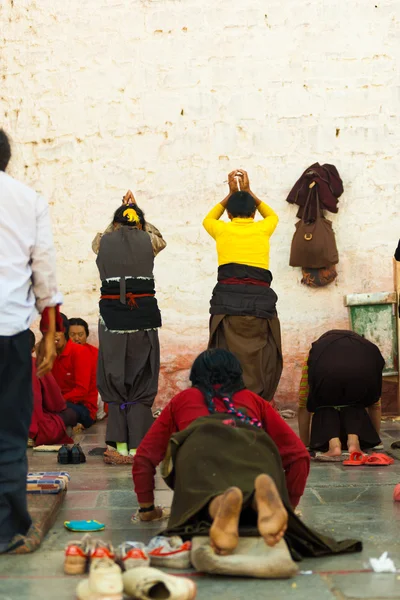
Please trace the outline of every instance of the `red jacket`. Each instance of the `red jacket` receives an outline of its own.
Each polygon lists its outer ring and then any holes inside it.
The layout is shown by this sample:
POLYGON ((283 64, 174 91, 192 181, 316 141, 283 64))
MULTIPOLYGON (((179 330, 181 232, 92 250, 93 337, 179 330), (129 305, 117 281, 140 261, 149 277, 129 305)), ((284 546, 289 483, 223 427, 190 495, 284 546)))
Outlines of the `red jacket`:
POLYGON ((95 420, 97 415, 97 388, 93 386, 93 379, 92 375, 93 367, 93 359, 90 350, 84 345, 75 344, 69 339, 61 355, 58 355, 53 366, 52 373, 57 382, 66 401, 76 404, 83 404, 88 408, 91 418, 95 420))
MULTIPOLYGON (((209 415, 202 393, 195 388, 190 388, 176 395, 169 403, 154 423, 137 450, 132 469, 135 490, 139 503, 152 503, 154 499, 154 481, 155 469, 165 456, 171 435, 188 427, 195 419, 209 415)), ((297 506, 304 491, 309 471, 310 461, 309 453, 302 442, 290 427, 270 405, 270 404, 254 393, 244 389, 233 396, 235 406, 246 409, 246 414, 259 420, 278 448, 286 475, 286 482, 292 506, 297 506)), ((214 400, 218 412, 226 412, 225 406, 220 399, 214 400)))

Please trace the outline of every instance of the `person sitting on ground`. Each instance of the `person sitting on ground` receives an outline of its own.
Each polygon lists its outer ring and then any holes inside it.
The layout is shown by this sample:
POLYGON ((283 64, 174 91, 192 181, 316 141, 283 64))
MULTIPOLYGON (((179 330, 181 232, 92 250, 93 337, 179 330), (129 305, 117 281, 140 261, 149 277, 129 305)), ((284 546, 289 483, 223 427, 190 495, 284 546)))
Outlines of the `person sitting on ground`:
POLYGON ((229 173, 229 194, 223 201, 213 208, 203 221, 204 228, 216 241, 218 260, 218 282, 214 289, 210 303, 210 325, 209 348, 220 348, 229 350, 237 356, 243 368, 243 376, 246 387, 268 401, 272 401, 280 379, 283 364, 282 357, 280 324, 276 309, 277 296, 271 287, 272 277, 269 266, 270 239, 278 223, 278 216, 268 205, 258 199, 251 190, 248 175, 244 170, 229 173), (226 209, 231 222, 226 222, 219 220, 226 209), (264 220, 255 221, 255 215, 258 210, 264 220))
POLYGON ((350 452, 376 447, 381 443, 380 439, 382 372, 385 362, 378 347, 355 332, 344 330, 331 330, 322 335, 312 346, 302 373, 298 418, 300 437, 304 444, 314 451, 320 451, 328 457, 340 456, 344 447, 350 452))
MULTIPOLYGON (((32 355, 32 378, 33 400, 33 410, 31 422, 29 429, 29 445, 40 446, 38 445, 68 444, 73 442, 67 434, 66 429, 69 426, 74 427, 77 423, 76 412, 69 408, 68 409, 59 387, 51 373, 46 374, 40 378, 37 375, 36 360, 32 355)), ((35 336, 32 330, 29 330, 32 352, 34 352, 35 346, 35 336)))
POLYGON ((312 531, 298 519, 293 510, 297 506, 305 488, 310 462, 306 448, 294 432, 269 403, 244 387, 241 364, 232 353, 218 348, 203 352, 195 361, 189 374, 192 387, 176 395, 165 408, 139 446, 133 464, 133 481, 139 504, 139 519, 145 522, 157 520, 162 516, 162 509, 154 506, 154 477, 157 465, 163 460, 162 473, 166 481, 175 491, 166 535, 177 535, 186 539, 200 535, 208 536, 216 553, 228 554, 234 551, 238 543, 239 529, 249 535, 261 535, 269 546, 275 546, 284 535, 295 557, 313 556, 361 549, 358 543, 350 540, 338 543, 312 531))
MULTIPOLYGON (((91 389, 97 388, 97 374, 98 352, 98 348, 87 342, 89 335, 89 327, 87 322, 81 318, 69 318, 69 325, 68 334, 72 342, 79 344, 84 345, 86 349, 90 351, 92 361, 91 382, 91 389)), ((99 394, 98 395, 98 405, 97 420, 101 420, 105 415, 104 408, 104 404, 99 394)))
POLYGON ((92 358, 90 352, 84 346, 74 343, 70 340, 68 335, 69 323, 66 316, 62 315, 64 326, 64 332, 57 332, 55 338, 57 356, 53 366, 52 373, 61 390, 63 396, 67 403, 67 407, 73 409, 77 416, 78 424, 87 429, 95 423, 97 412, 97 390, 93 385, 91 377, 92 371, 92 358))

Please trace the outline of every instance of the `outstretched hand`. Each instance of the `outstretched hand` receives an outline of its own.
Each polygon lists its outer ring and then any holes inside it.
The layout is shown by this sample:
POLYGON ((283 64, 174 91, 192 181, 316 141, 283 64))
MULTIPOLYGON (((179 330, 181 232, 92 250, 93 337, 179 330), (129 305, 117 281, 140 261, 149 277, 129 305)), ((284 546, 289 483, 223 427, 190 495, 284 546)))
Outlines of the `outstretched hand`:
POLYGON ((135 204, 136 204, 136 201, 134 196, 131 190, 128 190, 124 197, 123 198, 122 202, 124 205, 135 204))

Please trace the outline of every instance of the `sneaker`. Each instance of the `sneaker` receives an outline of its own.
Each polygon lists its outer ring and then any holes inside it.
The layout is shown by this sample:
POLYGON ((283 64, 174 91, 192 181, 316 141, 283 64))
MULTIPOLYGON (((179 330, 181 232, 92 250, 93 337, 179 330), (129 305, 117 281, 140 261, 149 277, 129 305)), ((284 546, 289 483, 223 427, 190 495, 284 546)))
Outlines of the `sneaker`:
POLYGON ((181 569, 187 569, 191 567, 190 559, 191 543, 190 541, 184 543, 180 537, 176 536, 171 537, 157 536, 150 541, 147 547, 147 551, 150 558, 150 563, 152 566, 181 569))
POLYGON ((81 444, 74 444, 74 445, 71 450, 71 463, 74 464, 78 464, 85 463, 86 461, 86 457, 80 445, 81 444))
POLYGON ((123 600, 123 581, 120 567, 109 558, 103 558, 90 565, 89 578, 82 581, 77 585, 76 595, 79 600, 123 600))
POLYGON ((90 554, 92 541, 90 535, 86 534, 80 541, 71 541, 67 546, 65 551, 64 568, 65 575, 79 575, 83 574, 87 571, 88 559, 90 554))
POLYGON ((64 444, 59 450, 58 453, 57 460, 59 464, 70 464, 71 462, 71 451, 68 447, 68 446, 64 444))
POLYGON ((115 552, 113 547, 111 543, 101 541, 103 540, 96 539, 92 545, 90 554, 90 558, 91 564, 99 560, 107 558, 114 561, 115 557, 115 552))
POLYGON ((120 563, 124 568, 123 570, 127 571, 127 570, 138 567, 150 566, 150 559, 148 555, 144 544, 139 542, 129 542, 129 541, 122 544, 118 547, 117 554, 120 563))
POLYGON ((186 578, 169 575, 151 567, 139 567, 125 572, 123 576, 124 591, 127 596, 135 598, 135 600, 150 600, 156 598, 162 598, 166 600, 193 600, 196 596, 196 584, 191 580, 186 578))

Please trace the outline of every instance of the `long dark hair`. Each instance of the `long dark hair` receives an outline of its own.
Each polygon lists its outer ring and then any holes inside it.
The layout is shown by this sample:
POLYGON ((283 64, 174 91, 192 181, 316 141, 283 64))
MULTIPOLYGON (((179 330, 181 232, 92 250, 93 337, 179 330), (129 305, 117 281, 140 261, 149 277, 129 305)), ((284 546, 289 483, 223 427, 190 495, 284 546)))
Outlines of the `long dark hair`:
POLYGON ((68 318, 65 314, 61 313, 60 314, 63 323, 64 329, 64 335, 66 340, 68 341, 69 339, 69 322, 68 318))
POLYGON ((192 366, 190 374, 190 379, 192 386, 200 390, 203 394, 208 411, 213 414, 217 411, 214 402, 214 398, 220 398, 223 402, 228 413, 234 416, 244 423, 260 427, 262 426, 258 420, 247 417, 241 410, 235 409, 233 404, 232 397, 235 393, 245 388, 242 368, 237 358, 231 352, 221 349, 212 349, 203 352, 196 358, 192 366))
POLYGON ((127 205, 123 204, 115 211, 113 219, 113 223, 116 224, 128 226, 133 227, 141 226, 141 229, 144 229, 146 224, 144 212, 135 204, 131 204, 127 205), (125 214, 130 210, 128 209, 133 209, 135 212, 140 222, 138 223, 129 219, 129 214, 125 214))

